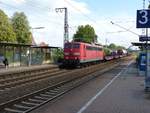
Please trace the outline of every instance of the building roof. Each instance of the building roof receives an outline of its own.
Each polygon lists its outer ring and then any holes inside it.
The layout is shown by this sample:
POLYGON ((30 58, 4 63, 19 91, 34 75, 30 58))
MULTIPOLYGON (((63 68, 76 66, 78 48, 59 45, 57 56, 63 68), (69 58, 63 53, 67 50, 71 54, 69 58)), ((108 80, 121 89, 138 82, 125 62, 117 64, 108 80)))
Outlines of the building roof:
POLYGON ((59 47, 54 47, 46 45, 45 46, 43 45, 44 46, 36 45, 24 44, 18 43, 4 42, 0 42, 0 46, 6 46, 19 47, 25 47, 38 48, 46 48, 44 49, 53 48, 61 48, 59 47))
MULTIPOLYGON (((138 46, 141 47, 144 46, 142 47, 146 46, 146 43, 136 42, 132 42, 133 47, 134 46, 138 46)), ((148 43, 148 46, 150 46, 150 43, 148 43)))
POLYGON ((25 47, 23 46, 27 47, 30 47, 32 45, 28 44, 17 43, 7 42, 0 42, 0 45, 3 46, 16 46, 14 47, 18 46, 16 47, 21 46, 25 47))
POLYGON ((61 48, 59 47, 47 46, 40 46, 37 45, 33 46, 30 47, 34 48, 46 48, 44 49, 53 48, 61 48))

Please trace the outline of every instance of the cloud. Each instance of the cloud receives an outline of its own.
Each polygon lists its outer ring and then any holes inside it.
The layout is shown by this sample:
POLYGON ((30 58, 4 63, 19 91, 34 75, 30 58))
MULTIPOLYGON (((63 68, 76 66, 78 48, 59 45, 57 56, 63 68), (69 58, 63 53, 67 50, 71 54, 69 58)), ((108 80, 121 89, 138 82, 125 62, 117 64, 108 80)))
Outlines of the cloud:
POLYGON ((69 9, 72 9, 70 10, 74 12, 72 13, 79 13, 90 14, 91 12, 88 7, 88 4, 87 4, 83 2, 78 2, 74 0, 64 0, 66 7, 67 5, 69 9))
POLYGON ((20 4, 25 3, 25 0, 13 0, 15 3, 20 4))
POLYGON ((87 4, 82 2, 78 2, 71 0, 61 0, 53 1, 45 0, 43 3, 41 0, 36 0, 26 4, 31 5, 31 3, 35 5, 37 7, 34 7, 32 11, 36 11, 34 14, 34 15, 31 16, 32 13, 33 15, 33 12, 30 11, 29 13, 31 13, 30 16, 27 17, 29 17, 31 22, 31 26, 35 27, 38 26, 43 26, 46 28, 42 30, 44 32, 40 33, 38 32, 41 30, 34 30, 35 41, 40 42, 44 39, 52 46, 61 46, 62 48, 63 44, 64 22, 64 11, 62 12, 56 13, 55 8, 60 8, 67 7, 68 11, 69 24, 70 26, 69 30, 70 34, 70 37, 72 37, 72 34, 75 33, 76 29, 75 29, 71 26, 74 26, 74 22, 78 21, 78 25, 77 23, 78 26, 80 22, 81 23, 79 20, 75 20, 72 18, 75 18, 80 12, 76 10, 78 9, 79 10, 83 12, 81 13, 86 13, 86 14, 90 13, 90 11, 87 7, 87 4), (70 6, 71 3, 74 7, 70 6), (43 36, 41 35, 42 33, 43 35, 43 36), (55 43, 50 43, 53 42, 55 43), (78 8, 76 9, 74 8, 78 8), (71 17, 71 21, 70 19, 71 17), (47 10, 48 9, 50 10, 47 10))
POLYGON ((130 22, 128 21, 133 21, 135 17, 129 16, 128 14, 118 13, 117 15, 109 17, 100 16, 95 18, 94 17, 93 15, 97 15, 97 12, 90 10, 90 4, 83 2, 75 0, 23 0, 14 0, 10 2, 10 0, 6 0, 5 3, 10 4, 9 6, 1 7, 10 15, 11 15, 16 11, 24 11, 27 16, 30 23, 31 27, 46 27, 43 29, 32 30, 34 38, 37 43, 43 42, 43 41, 47 43, 51 46, 57 46, 62 47, 63 45, 64 22, 64 11, 62 12, 56 13, 55 8, 60 8, 67 7, 68 9, 68 14, 69 32, 70 40, 71 40, 73 35, 76 31, 78 25, 84 25, 89 24, 94 27, 96 33, 99 37, 99 39, 98 39, 101 43, 105 44, 105 40, 108 39, 108 43, 114 43, 128 47, 129 46, 131 42, 138 41, 138 37, 135 35, 129 32, 117 32, 120 31, 125 31, 125 30, 117 26, 111 24, 110 21, 112 21, 126 28, 130 28, 130 30, 131 30, 138 33, 139 31, 135 29, 135 24, 134 22, 130 22), (13 5, 13 7, 10 6, 13 5))
POLYGON ((135 33, 139 34, 140 34, 140 30, 137 30, 135 26, 136 25, 133 16, 126 15, 122 16, 122 14, 109 18, 103 18, 99 17, 96 19, 94 19, 95 21, 90 20, 86 18, 84 18, 84 21, 79 20, 81 21, 75 20, 71 23, 76 23, 73 25, 84 25, 89 24, 94 27, 95 31, 98 36, 98 41, 103 44, 105 44, 107 39, 107 44, 114 43, 118 45, 119 45, 123 46, 128 47, 131 45, 131 42, 138 42, 139 38, 135 33), (112 21, 116 24, 111 24, 111 22, 112 21), (131 30, 129 31, 125 30, 127 29, 131 30), (132 33, 133 31, 134 33, 132 33))

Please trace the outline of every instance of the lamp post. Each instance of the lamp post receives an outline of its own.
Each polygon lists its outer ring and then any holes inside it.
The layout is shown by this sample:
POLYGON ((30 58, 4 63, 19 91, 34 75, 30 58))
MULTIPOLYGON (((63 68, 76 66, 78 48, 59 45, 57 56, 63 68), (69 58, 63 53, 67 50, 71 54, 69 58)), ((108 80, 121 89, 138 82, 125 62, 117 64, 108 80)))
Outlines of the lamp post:
POLYGON ((31 28, 32 32, 31 34, 32 36, 32 40, 34 40, 33 35, 33 30, 38 29, 44 29, 46 27, 33 27, 31 28))
POLYGON ((46 27, 32 27, 31 30, 32 30, 32 34, 33 34, 33 30, 38 29, 44 29, 46 27))
MULTIPOLYGON (((28 66, 31 66, 32 57, 31 54, 31 46, 27 52, 28 56, 28 66)), ((44 29, 46 27, 32 27, 34 28, 30 28, 32 29, 32 34, 31 32, 32 38, 32 42, 34 40, 33 35, 33 30, 36 29, 44 29)))

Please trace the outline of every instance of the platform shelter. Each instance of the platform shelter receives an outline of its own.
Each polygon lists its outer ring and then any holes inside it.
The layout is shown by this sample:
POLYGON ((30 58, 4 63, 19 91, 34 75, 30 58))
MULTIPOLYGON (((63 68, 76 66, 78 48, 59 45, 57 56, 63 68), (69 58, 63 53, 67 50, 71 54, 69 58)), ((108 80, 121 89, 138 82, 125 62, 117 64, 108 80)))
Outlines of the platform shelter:
POLYGON ((10 43, 4 42, 0 42, 0 57, 4 57, 8 59, 9 65, 10 66, 22 66, 39 65, 44 64, 53 63, 53 50, 57 49, 60 47, 44 46, 30 45, 26 44, 10 43))

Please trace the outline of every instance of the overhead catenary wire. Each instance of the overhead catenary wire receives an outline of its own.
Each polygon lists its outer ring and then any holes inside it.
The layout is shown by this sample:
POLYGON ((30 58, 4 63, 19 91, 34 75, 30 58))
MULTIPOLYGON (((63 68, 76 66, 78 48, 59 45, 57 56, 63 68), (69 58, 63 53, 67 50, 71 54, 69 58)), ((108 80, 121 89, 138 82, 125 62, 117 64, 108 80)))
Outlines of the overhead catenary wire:
POLYGON ((72 7, 79 12, 89 20, 96 24, 100 24, 98 22, 84 13, 78 8, 77 7, 73 5, 69 2, 67 0, 63 0, 72 7))
MULTIPOLYGON (((44 9, 47 10, 49 10, 48 7, 44 8, 46 7, 37 6, 37 4, 35 5, 30 2, 25 2, 27 3, 26 6, 27 4, 33 9, 31 10, 35 10, 34 14, 35 13, 36 13, 38 17, 34 18, 37 19, 39 18, 40 21, 38 22, 43 23, 41 22, 46 21, 52 23, 56 25, 56 27, 61 27, 62 29, 64 24, 60 22, 55 22, 57 21, 51 20, 51 18, 49 16, 45 17, 47 16, 43 17, 44 16, 40 13, 37 12, 44 9)), ((100 23, 86 14, 78 8, 72 4, 68 1, 67 0, 63 0, 68 3, 69 2, 69 5, 75 9, 79 12, 90 21, 94 24, 98 25, 102 25, 100 23)), ((14 5, 10 5, 6 3, 2 2, 4 5, 5 3, 5 6, 13 8, 19 10, 23 9, 22 8, 13 6, 14 5)), ((75 27, 71 25, 70 25, 69 29, 72 31, 74 31, 74 29, 75 27)), ((0 3, 1 5, 1 0, 0 3)))
MULTIPOLYGON (((42 10, 44 9, 49 11, 49 7, 47 6, 46 8, 42 7, 39 5, 38 4, 34 5, 33 6, 34 2, 32 1, 26 3, 28 4, 34 8, 36 8, 42 10)), ((63 24, 61 23, 57 23, 58 25, 62 24, 63 27, 63 24)), ((60 14, 59 16, 61 17, 60 14)), ((59 14, 58 12, 57 14, 59 14)), ((48 17, 48 19, 49 19, 49 18, 48 17)))
MULTIPOLYGON (((30 5, 34 10, 36 10, 34 13, 38 14, 35 16, 37 16, 41 19, 42 17, 42 19, 47 21, 58 25, 59 27, 61 25, 63 28, 63 23, 59 23, 52 20, 51 21, 49 17, 44 17, 43 19, 43 15, 38 13, 37 10, 38 9, 42 10, 45 9, 39 6, 37 6, 37 4, 35 5, 31 4, 35 2, 30 1, 30 2, 26 2, 26 4, 30 5)), ((100 24, 98 22, 87 15, 85 14, 79 9, 66 0, 63 0, 66 2, 70 5, 75 9, 81 13, 83 15, 89 20, 96 24, 100 24)), ((21 8, 16 7, 12 5, 5 3, 1 1, 0 0, 0 4, 2 4, 8 7, 15 8, 13 9, 21 10, 21 8)), ((69 28, 73 29, 75 27, 70 25, 71 27, 69 28)), ((44 8, 47 9, 49 8, 44 8)), ((69 20, 70 22, 70 19, 69 20)))
MULTIPOLYGON (((77 28, 77 26, 72 26, 70 23, 69 25, 70 31, 71 29, 74 33, 74 28, 77 28)), ((60 18, 64 18, 59 14, 61 13, 57 13, 60 18)), ((70 22, 71 21, 69 17, 68 19, 69 21, 67 22, 70 22)))
POLYGON ((5 3, 1 1, 0 0, 0 5, 4 5, 10 8, 11 8, 15 9, 20 10, 20 9, 12 5, 5 3))
MULTIPOLYGON (((100 25, 102 25, 94 19, 85 14, 78 8, 74 5, 69 2, 68 0, 63 0, 73 8, 79 12, 90 21, 96 24, 97 26, 97 24, 100 25)), ((125 32, 128 31, 134 33, 132 34, 139 35, 136 33, 131 31, 129 27, 129 29, 123 27, 123 29, 127 30, 123 32, 125 32)), ((123 21, 127 23, 132 22, 132 23, 136 21, 133 20, 128 20, 130 21, 123 21)), ((117 21, 120 23, 122 21, 117 21)))
POLYGON ((132 31, 131 30, 119 25, 111 21, 110 22, 110 23, 119 27, 125 30, 130 32, 135 35, 139 36, 140 35, 132 31))
MULTIPOLYGON (((62 26, 63 28, 63 24, 58 22, 56 22, 52 20, 49 19, 51 18, 45 17, 43 19, 43 15, 39 14, 36 10, 34 13, 36 13, 36 18, 37 20, 37 16, 41 19, 42 17, 42 20, 44 20, 48 22, 52 23, 59 26, 59 27, 62 26)), ((24 12, 23 9, 17 7, 3 2, 1 1, 0 0, 0 4, 10 8, 12 8, 20 11, 20 10, 24 12)), ((42 22, 43 22, 43 21, 39 21, 42 22)), ((34 8, 34 10, 35 10, 35 9, 34 8)))
MULTIPOLYGON (((85 17, 89 20, 96 24, 101 24, 98 22, 94 19, 90 17, 86 14, 84 13, 78 8, 74 5, 69 2, 68 0, 63 0, 73 8, 79 12, 85 17)), ((127 21, 115 21, 120 23, 123 22, 127 22, 125 23, 130 22, 136 22, 134 20, 131 20, 127 21)))

